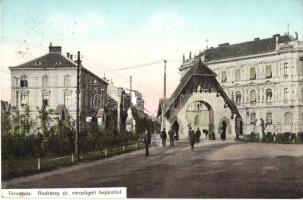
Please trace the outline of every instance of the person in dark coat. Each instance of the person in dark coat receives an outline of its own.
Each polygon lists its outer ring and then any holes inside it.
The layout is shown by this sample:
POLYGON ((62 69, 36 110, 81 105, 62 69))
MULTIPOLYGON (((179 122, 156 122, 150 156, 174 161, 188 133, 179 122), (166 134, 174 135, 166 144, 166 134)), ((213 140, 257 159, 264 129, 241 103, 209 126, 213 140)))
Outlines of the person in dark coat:
POLYGON ((206 140, 208 137, 208 130, 204 129, 203 128, 203 132, 205 135, 206 140))
POLYGON ((170 141, 170 146, 174 146, 174 133, 171 128, 168 133, 170 141))
POLYGON ((143 136, 143 142, 145 146, 146 153, 145 155, 146 157, 149 156, 149 146, 151 143, 151 133, 149 131, 145 130, 145 132, 143 136))
POLYGON ((163 131, 161 133, 162 143, 163 147, 166 147, 166 144, 167 134, 165 130, 165 128, 163 128, 163 131))
POLYGON ((200 142, 201 132, 198 127, 195 133, 196 138, 196 142, 199 143, 200 142))
POLYGON ((222 124, 222 128, 221 126, 222 131, 221 134, 221 138, 223 141, 226 140, 226 130, 227 126, 226 121, 223 121, 222 124))
POLYGON ((191 146, 191 150, 194 151, 194 147, 195 141, 196 139, 195 134, 191 127, 189 127, 188 133, 189 137, 189 141, 191 146))

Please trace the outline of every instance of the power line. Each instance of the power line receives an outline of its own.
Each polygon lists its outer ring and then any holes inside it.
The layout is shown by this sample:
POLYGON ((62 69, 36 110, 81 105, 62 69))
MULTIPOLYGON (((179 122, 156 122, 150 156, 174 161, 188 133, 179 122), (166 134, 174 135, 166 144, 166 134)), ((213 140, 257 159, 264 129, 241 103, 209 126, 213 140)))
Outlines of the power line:
POLYGON ((144 67, 154 65, 162 62, 162 60, 159 60, 155 61, 148 63, 136 65, 125 67, 118 67, 115 69, 109 70, 105 72, 117 71, 129 69, 144 67))

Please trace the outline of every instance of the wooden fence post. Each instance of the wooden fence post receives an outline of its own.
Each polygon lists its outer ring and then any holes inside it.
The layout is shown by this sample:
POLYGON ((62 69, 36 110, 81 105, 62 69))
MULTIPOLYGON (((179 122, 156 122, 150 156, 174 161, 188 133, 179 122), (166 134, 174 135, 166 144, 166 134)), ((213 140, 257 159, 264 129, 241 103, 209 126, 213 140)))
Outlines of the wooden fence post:
POLYGON ((123 151, 125 151, 125 146, 123 144, 123 148, 122 146, 123 151))
POLYGON ((107 158, 107 153, 108 153, 106 148, 104 151, 105 158, 106 156, 107 158))
POLYGON ((138 148, 138 143, 136 143, 136 148, 138 148))
POLYGON ((39 172, 41 166, 40 163, 40 158, 38 158, 37 168, 39 172))
POLYGON ((73 164, 74 160, 74 154, 72 154, 71 157, 71 161, 73 164))

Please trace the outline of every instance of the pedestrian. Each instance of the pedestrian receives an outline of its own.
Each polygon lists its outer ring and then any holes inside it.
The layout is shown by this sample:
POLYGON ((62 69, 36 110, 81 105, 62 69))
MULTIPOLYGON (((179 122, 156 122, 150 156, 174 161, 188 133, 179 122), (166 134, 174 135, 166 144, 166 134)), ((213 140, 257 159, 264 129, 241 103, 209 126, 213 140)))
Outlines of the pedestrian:
POLYGON ((203 128, 203 132, 205 135, 206 140, 208 137, 208 130, 204 129, 203 128))
POLYGON ((170 146, 174 146, 174 133, 171 128, 168 133, 170 141, 170 146))
POLYGON ((149 131, 145 130, 143 137, 143 144, 144 142, 146 152, 145 155, 147 158, 149 155, 149 146, 151 143, 151 133, 149 131))
POLYGON ((195 134, 191 127, 189 127, 188 133, 189 137, 189 141, 191 146, 191 150, 194 151, 195 136, 195 134))
POLYGON ((200 142, 201 132, 198 127, 195 134, 196 138, 196 142, 199 143, 200 142))
POLYGON ((162 146, 165 147, 166 147, 166 144, 167 134, 165 130, 165 128, 163 128, 163 131, 159 134, 161 134, 162 142, 162 146))
POLYGON ((221 138, 224 142, 226 138, 226 130, 227 126, 226 121, 224 121, 222 123, 221 130, 222 130, 221 134, 221 138))

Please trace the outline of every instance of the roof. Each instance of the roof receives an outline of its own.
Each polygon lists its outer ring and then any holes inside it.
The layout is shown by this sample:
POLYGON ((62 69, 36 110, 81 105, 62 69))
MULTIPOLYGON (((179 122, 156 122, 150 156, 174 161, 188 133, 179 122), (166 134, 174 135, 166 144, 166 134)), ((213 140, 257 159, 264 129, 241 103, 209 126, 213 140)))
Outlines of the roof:
POLYGON ((168 104, 165 109, 165 114, 167 114, 177 98, 182 92, 192 79, 196 79, 197 78, 203 82, 204 83, 211 83, 217 90, 224 99, 224 100, 229 107, 232 111, 234 113, 239 116, 240 116, 236 106, 233 101, 231 101, 218 82, 216 78, 216 74, 208 67, 204 64, 202 62, 200 58, 199 61, 194 63, 192 67, 190 69, 182 78, 179 84, 171 96, 168 104))
POLYGON ((77 64, 71 60, 67 58, 60 53, 47 53, 46 55, 42 56, 27 62, 13 67, 10 67, 10 69, 19 68, 56 68, 77 67, 77 64))
POLYGON ((276 49, 276 36, 278 37, 278 43, 283 43, 292 41, 294 38, 288 34, 286 35, 281 36, 277 34, 270 38, 262 39, 257 38, 253 41, 246 42, 235 44, 230 45, 227 43, 219 45, 219 47, 214 48, 210 48, 204 51, 205 57, 205 62, 209 61, 223 59, 242 56, 257 54, 275 51, 276 49))
MULTIPOLYGON (((157 113, 157 117, 161 115, 162 111, 163 98, 162 97, 159 101, 157 113)), ((170 101, 170 99, 166 99, 164 102, 164 108, 165 110, 168 105, 170 101)))

